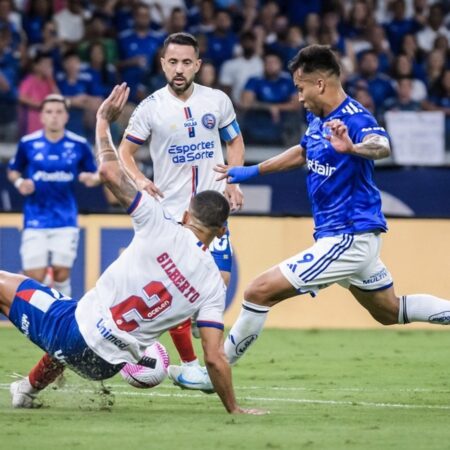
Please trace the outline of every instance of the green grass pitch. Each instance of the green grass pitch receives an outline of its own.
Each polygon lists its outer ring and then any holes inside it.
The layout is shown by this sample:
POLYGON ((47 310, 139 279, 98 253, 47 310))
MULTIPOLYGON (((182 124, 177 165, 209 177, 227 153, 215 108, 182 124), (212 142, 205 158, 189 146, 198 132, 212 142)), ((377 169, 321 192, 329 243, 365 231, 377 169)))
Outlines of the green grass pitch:
MULTIPOLYGON (((42 353, 13 328, 0 327, 0 440, 2 449, 44 449, 133 450, 139 448, 155 450, 178 449, 212 450, 307 449, 396 449, 450 449, 448 434, 450 419, 450 334, 446 331, 379 330, 361 331, 321 331, 266 330, 234 370, 234 383, 239 401, 244 406, 268 409, 272 414, 260 417, 227 415, 216 396, 181 390, 171 385, 168 380, 153 390, 141 390, 130 387, 118 377, 106 381, 114 397, 99 395, 99 383, 88 382, 68 371, 66 387, 59 389, 50 389, 42 395, 43 407, 35 410, 13 410, 10 406, 8 387, 13 372, 26 374, 42 353)), ((176 353, 165 335, 163 341, 175 362, 176 353)))

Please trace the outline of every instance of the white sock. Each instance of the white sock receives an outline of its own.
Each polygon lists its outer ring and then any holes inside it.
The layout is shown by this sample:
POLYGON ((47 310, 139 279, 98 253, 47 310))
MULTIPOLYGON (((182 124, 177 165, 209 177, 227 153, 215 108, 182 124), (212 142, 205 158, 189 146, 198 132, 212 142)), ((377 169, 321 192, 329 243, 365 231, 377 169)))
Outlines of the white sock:
POLYGON ((63 281, 54 281, 53 285, 54 289, 55 289, 60 292, 64 295, 68 297, 71 297, 71 279, 69 276, 69 278, 63 281))
POLYGON ((262 330, 270 308, 268 307, 257 305, 244 300, 240 314, 235 323, 234 323, 224 344, 225 352, 227 358, 230 364, 235 364, 240 357, 246 352, 248 348, 258 337, 262 330))
POLYGON ((399 318, 399 323, 404 324, 412 322, 429 322, 429 323, 446 325, 450 324, 450 301, 426 294, 415 294, 400 297, 399 318))

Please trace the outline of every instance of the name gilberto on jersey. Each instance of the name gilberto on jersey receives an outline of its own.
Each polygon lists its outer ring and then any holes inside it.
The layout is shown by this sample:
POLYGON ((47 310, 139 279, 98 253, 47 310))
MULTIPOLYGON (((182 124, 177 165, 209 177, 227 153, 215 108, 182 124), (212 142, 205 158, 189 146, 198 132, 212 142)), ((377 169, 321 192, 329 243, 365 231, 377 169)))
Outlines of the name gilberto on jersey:
POLYGON ((201 141, 197 143, 179 145, 173 144, 168 148, 168 152, 172 157, 172 162, 176 164, 180 164, 188 162, 192 162, 198 160, 211 158, 215 157, 214 156, 215 141, 201 141))

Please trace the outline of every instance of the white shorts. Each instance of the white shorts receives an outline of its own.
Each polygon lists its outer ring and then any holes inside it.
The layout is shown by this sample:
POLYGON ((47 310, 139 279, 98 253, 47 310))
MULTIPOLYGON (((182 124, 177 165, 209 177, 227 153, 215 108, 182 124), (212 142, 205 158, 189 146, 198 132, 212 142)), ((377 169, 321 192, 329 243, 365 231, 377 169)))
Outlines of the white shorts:
POLYGON ((329 286, 335 282, 348 289, 352 285, 362 290, 371 291, 386 289, 393 284, 392 276, 379 257, 381 246, 381 234, 369 233, 361 234, 345 234, 318 239, 314 245, 306 250, 280 263, 279 268, 288 281, 297 289, 300 294, 309 293, 314 297, 319 290, 329 286))
POLYGON ((47 267, 49 265, 71 268, 76 257, 79 237, 79 229, 74 227, 62 227, 64 228, 42 229, 36 229, 28 228, 23 231, 20 252, 22 260, 22 266, 23 270, 29 270, 47 267))

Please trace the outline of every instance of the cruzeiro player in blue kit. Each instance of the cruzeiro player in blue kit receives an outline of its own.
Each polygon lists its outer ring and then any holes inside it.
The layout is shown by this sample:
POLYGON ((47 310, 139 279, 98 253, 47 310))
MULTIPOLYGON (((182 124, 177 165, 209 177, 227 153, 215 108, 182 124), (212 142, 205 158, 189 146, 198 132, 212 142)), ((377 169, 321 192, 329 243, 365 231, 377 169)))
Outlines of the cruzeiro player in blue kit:
POLYGON ((20 140, 16 154, 9 164, 8 177, 21 194, 26 196, 24 211, 24 228, 21 249, 22 265, 25 275, 42 282, 45 278, 48 264, 53 268, 54 287, 67 296, 71 296, 70 271, 75 259, 78 245, 77 206, 73 190, 77 178, 88 187, 98 185, 100 181, 91 149, 85 138, 65 129, 69 116, 66 100, 60 94, 51 94, 42 101, 40 118, 44 128, 26 136, 20 140))
POLYGON ((380 258, 381 234, 387 230, 386 222, 381 210, 380 194, 373 180, 374 160, 383 158, 391 154, 387 133, 364 107, 345 93, 340 82, 340 66, 335 56, 327 46, 314 45, 303 48, 292 61, 290 67, 299 95, 299 100, 308 111, 308 128, 300 144, 258 165, 247 167, 234 167, 220 166, 215 169, 230 183, 238 183, 257 175, 287 170, 306 165, 308 171, 307 184, 315 224, 314 245, 262 273, 246 288, 242 310, 225 343, 225 350, 230 363, 235 363, 261 333, 268 312, 273 305, 288 298, 307 293, 313 296, 321 289, 335 283, 349 289, 358 302, 379 322, 385 325, 404 324, 415 321, 442 324, 450 324, 450 302, 430 295, 418 294, 398 297, 394 290, 392 277, 380 258))

